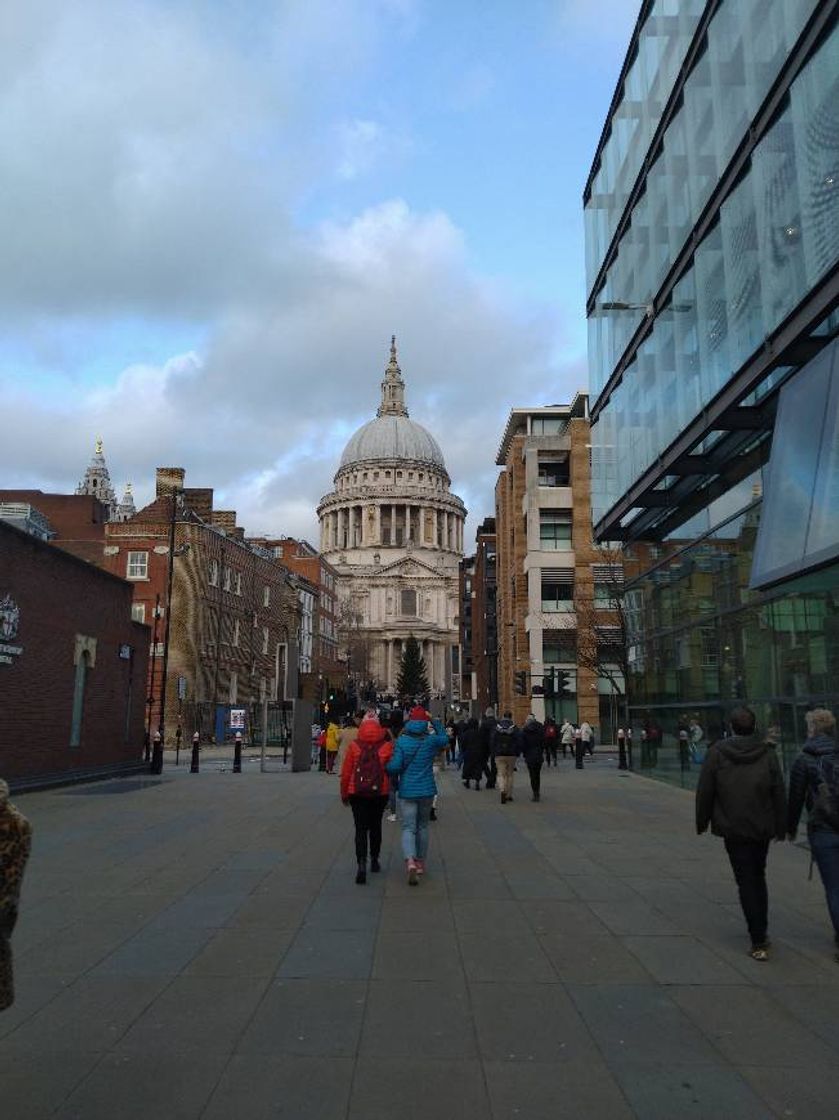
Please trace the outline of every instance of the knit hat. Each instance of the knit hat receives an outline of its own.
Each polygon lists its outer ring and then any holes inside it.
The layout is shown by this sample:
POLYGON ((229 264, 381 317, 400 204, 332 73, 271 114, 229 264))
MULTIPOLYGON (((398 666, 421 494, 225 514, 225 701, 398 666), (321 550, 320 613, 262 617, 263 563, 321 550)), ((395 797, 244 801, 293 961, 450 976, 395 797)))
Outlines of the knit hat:
POLYGON ((423 721, 428 722, 430 718, 429 714, 421 707, 417 706, 410 710, 409 715, 409 720, 414 721, 423 721))

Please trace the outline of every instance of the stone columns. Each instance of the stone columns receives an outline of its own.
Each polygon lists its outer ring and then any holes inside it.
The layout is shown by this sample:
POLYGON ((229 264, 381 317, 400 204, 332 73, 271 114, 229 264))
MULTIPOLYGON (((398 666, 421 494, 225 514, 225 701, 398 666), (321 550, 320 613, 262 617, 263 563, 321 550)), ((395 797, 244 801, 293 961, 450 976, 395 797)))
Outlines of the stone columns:
POLYGON ((375 525, 374 532, 375 536, 374 543, 378 544, 382 544, 382 528, 381 505, 377 504, 375 508, 375 525))
POLYGON ((409 503, 405 503, 405 542, 412 541, 411 511, 411 507, 409 503))
POLYGON ((396 505, 392 503, 390 507, 391 511, 390 538, 389 543, 394 546, 396 542, 396 505))
POLYGON ((435 507, 432 512, 433 513, 432 526, 432 542, 435 549, 438 545, 438 511, 435 507))

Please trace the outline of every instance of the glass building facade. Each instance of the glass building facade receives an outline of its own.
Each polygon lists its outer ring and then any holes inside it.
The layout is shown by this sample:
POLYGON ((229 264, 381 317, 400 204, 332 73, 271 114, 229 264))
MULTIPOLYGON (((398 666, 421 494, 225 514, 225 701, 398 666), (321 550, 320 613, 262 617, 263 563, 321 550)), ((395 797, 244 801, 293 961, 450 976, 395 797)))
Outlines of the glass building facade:
POLYGON ((656 0, 643 4, 584 195, 592 420, 592 505, 597 539, 621 543, 642 571, 626 590, 630 709, 635 765, 690 785, 707 743, 723 732, 726 712, 739 700, 756 705, 763 730, 776 738, 786 761, 803 739, 803 712, 814 704, 839 705, 839 534, 839 6, 822 0, 656 0))

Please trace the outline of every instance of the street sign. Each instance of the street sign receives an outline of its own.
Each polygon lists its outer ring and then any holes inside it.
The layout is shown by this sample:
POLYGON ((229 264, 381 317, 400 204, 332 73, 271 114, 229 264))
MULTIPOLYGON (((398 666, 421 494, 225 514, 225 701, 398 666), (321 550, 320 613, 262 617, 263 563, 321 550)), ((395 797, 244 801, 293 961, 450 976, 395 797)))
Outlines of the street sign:
POLYGON ((180 701, 186 699, 187 691, 187 679, 180 675, 177 679, 177 696, 180 701))

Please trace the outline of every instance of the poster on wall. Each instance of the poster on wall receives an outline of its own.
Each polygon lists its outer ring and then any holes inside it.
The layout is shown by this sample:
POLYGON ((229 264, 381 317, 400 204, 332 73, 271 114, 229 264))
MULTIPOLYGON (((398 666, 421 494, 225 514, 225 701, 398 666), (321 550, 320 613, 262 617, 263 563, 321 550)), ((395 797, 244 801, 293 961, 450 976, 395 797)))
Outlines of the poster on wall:
POLYGON ((234 731, 244 731, 246 726, 246 710, 243 708, 230 708, 230 728, 234 731))

